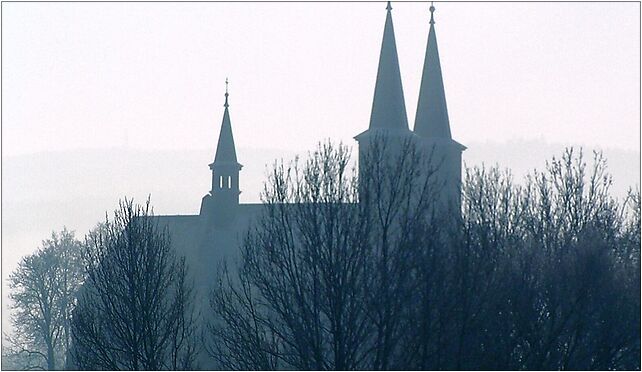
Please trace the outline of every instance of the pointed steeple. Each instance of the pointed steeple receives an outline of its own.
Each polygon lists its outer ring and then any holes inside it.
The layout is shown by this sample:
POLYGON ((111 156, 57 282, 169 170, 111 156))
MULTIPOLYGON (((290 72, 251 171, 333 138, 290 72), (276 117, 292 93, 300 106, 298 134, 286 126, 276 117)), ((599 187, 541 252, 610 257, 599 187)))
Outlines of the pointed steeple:
POLYGON ((236 153, 229 112, 229 106, 228 99, 229 95, 227 87, 228 83, 226 78, 226 87, 223 120, 222 121, 214 162, 208 165, 212 173, 212 184, 210 192, 204 197, 201 206, 200 215, 205 217, 207 222, 219 227, 234 225, 235 208, 239 205, 240 183, 239 173, 243 166, 238 163, 236 153))
POLYGON ((229 96, 227 87, 228 83, 226 78, 226 87, 224 109, 223 119, 218 140, 218 143, 215 158, 213 164, 224 163, 237 163, 237 160, 229 112, 228 96, 229 96))
POLYGON ((380 57, 369 129, 408 130, 408 123, 401 78, 398 58, 393 25, 390 2, 388 2, 386 19, 380 57))
POLYGON ((435 7, 431 4, 430 10, 431 14, 428 40, 424 63, 423 72, 414 127, 414 132, 422 137, 452 139, 451 134, 445 94, 436 37, 434 15, 435 7))

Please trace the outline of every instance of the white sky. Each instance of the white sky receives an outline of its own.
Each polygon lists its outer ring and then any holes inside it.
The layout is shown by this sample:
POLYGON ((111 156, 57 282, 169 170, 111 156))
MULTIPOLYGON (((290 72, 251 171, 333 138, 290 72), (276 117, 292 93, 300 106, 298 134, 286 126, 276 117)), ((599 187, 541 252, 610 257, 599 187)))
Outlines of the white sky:
MULTIPOLYGON (((312 149, 318 140, 328 137, 348 143, 368 125, 385 14, 384 3, 2 3, 2 155, 128 145, 140 149, 214 148, 221 120, 225 77, 230 77, 231 118, 237 147, 251 148, 312 149)), ((436 27, 453 135, 461 143, 531 139, 638 150, 640 130, 639 3, 436 3, 436 27)), ((393 3, 393 16, 409 121, 413 125, 428 28, 428 3, 393 3)))

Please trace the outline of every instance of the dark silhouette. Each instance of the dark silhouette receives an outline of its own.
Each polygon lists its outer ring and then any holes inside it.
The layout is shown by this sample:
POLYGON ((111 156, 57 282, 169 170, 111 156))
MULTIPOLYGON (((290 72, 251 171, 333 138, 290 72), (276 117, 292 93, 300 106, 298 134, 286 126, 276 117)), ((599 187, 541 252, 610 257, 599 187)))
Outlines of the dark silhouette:
POLYGON ((107 219, 104 225, 88 236, 83 258, 86 271, 86 280, 78 298, 78 304, 73 315, 73 346, 71 351, 73 362, 68 366, 83 369, 127 369, 131 370, 193 369, 197 349, 196 340, 196 317, 193 307, 193 294, 188 278, 184 259, 177 259, 172 249, 168 233, 159 229, 151 216, 149 200, 145 206, 134 205, 132 201, 125 200, 114 214, 113 220, 107 219))
MULTIPOLYGON (((349 150, 345 147, 324 143, 302 164, 296 162, 287 167, 282 162, 273 169, 263 193, 264 213, 250 230, 242 247, 242 261, 238 277, 232 278, 227 270, 212 297, 212 308, 218 316, 210 327, 212 342, 209 351, 221 368, 244 369, 384 369, 401 367, 395 357, 398 353, 405 319, 399 315, 412 296, 415 285, 413 259, 420 226, 425 226, 431 222, 429 202, 434 200, 434 171, 426 172, 419 153, 411 142, 405 142, 399 158, 383 156, 364 157, 371 172, 359 172, 369 176, 359 184, 356 172, 349 168, 349 150)), ((388 147, 381 141, 372 147, 391 155, 400 149, 388 147)))
POLYGON ((511 177, 495 169, 474 168, 467 170, 463 186, 463 219, 447 245, 428 245, 425 278, 419 282, 424 288, 421 302, 419 327, 409 329, 409 344, 416 348, 410 355, 409 368, 450 369, 639 369, 640 349, 640 265, 640 208, 638 191, 621 205, 609 196, 610 178, 606 172, 606 161, 597 153, 593 169, 587 171, 582 155, 570 149, 559 160, 553 159, 544 171, 532 173, 523 186, 513 184, 511 177))
MULTIPOLYGON (((367 179, 368 196, 358 194, 357 178, 349 172, 346 148, 324 144, 304 164, 276 165, 263 192, 265 211, 245 237, 238 276, 225 270, 212 296, 212 309, 218 316, 210 326, 210 353, 223 369, 640 369, 640 215, 639 190, 621 205, 611 198, 605 160, 596 153, 592 170, 587 171, 582 154, 569 149, 560 160, 552 159, 544 172, 534 172, 523 186, 514 185, 510 176, 495 169, 474 168, 467 170, 463 188, 463 214, 440 213, 433 193, 440 187, 432 182, 416 183, 419 162, 406 161, 417 156, 409 146, 395 163, 375 155, 359 173, 367 179)), ((424 174, 432 180, 437 171, 424 174)))

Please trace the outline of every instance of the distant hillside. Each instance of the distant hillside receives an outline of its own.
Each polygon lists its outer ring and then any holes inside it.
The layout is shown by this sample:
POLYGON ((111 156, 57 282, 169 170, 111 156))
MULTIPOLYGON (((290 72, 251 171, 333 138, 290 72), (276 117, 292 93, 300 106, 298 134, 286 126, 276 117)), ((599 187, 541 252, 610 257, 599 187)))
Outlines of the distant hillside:
MULTIPOLYGON (((540 141, 515 141, 508 143, 479 143, 467 144, 468 148, 464 153, 464 161, 467 166, 479 165, 483 163, 490 165, 498 164, 501 168, 510 168, 517 181, 521 181, 525 175, 535 169, 544 169, 546 161, 554 156, 560 158, 567 146, 562 144, 548 143, 540 141)), ((606 158, 609 171, 613 177, 613 184, 612 188, 613 196, 624 197, 629 188, 640 184, 640 152, 611 148, 601 148, 573 146, 578 151, 581 147, 587 164, 592 164, 593 151, 602 151, 606 158)))
MULTIPOLYGON (((79 238, 105 217, 105 212, 114 210, 120 197, 133 197, 142 203, 150 193, 156 214, 198 214, 202 196, 209 190, 211 179, 207 164, 213 159, 213 150, 198 150, 175 152, 154 151, 150 152, 121 148, 97 150, 82 150, 60 153, 46 153, 2 158, 2 246, 3 290, 7 293, 6 278, 21 256, 30 253, 54 230, 58 230, 65 226, 76 231, 79 238)), ((562 153, 564 145, 531 141, 506 144, 490 143, 466 144, 468 148, 464 154, 464 161, 469 166, 485 163, 491 165, 498 163, 501 167, 510 168, 518 181, 530 170, 544 167, 545 161, 562 153)), ((279 158, 291 159, 297 154, 273 149, 240 149, 237 154, 244 166, 241 175, 241 202, 257 202, 265 176, 266 165, 279 158)), ((639 184, 640 172, 640 152, 605 149, 611 173, 614 177, 614 196, 623 197, 628 187, 639 184)), ((587 160, 591 157, 591 149, 585 149, 587 160)), ((6 311, 3 311, 3 325, 7 324, 6 311)))

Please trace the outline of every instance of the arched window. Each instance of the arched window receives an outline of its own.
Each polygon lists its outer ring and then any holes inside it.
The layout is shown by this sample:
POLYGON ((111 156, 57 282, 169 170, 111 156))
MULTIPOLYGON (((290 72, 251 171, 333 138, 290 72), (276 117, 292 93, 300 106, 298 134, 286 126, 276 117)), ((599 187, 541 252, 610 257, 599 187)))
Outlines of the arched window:
POLYGON ((230 176, 228 176, 228 188, 231 189, 232 187, 232 177, 230 176))

